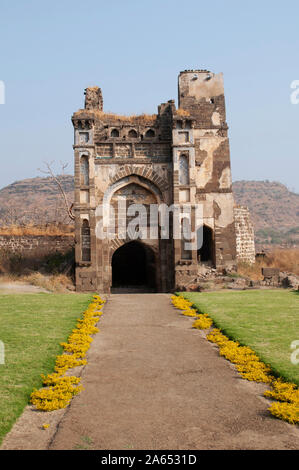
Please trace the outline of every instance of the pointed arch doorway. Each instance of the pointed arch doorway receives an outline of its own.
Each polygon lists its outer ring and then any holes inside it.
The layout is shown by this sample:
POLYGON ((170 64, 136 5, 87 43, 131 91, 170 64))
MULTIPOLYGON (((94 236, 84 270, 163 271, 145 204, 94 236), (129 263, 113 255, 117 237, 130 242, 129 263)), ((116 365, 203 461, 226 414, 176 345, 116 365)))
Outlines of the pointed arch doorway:
POLYGON ((115 293, 117 291, 142 292, 156 292, 157 288, 156 271, 156 263, 154 251, 152 249, 141 242, 137 241, 129 241, 117 249, 113 254, 111 263, 112 269, 112 289, 115 293))
POLYGON ((214 233, 212 229, 206 225, 203 225, 197 232, 198 247, 197 253, 198 263, 203 264, 214 267, 215 265, 215 246, 214 233))

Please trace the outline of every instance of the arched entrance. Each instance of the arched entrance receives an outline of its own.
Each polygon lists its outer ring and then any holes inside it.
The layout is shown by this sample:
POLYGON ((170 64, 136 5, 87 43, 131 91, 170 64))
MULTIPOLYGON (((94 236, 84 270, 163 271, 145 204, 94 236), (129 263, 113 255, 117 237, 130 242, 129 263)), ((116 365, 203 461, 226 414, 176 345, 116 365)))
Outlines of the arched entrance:
POLYGON ((197 237, 199 249, 197 250, 197 254, 198 262, 201 263, 212 266, 214 266, 215 262, 214 259, 215 255, 214 244, 214 235, 213 231, 209 226, 203 225, 197 232, 197 237))
POLYGON ((156 291, 156 269, 155 256, 153 250, 142 243, 138 241, 130 241, 119 248, 115 251, 112 257, 112 289, 128 289, 140 292, 156 291))

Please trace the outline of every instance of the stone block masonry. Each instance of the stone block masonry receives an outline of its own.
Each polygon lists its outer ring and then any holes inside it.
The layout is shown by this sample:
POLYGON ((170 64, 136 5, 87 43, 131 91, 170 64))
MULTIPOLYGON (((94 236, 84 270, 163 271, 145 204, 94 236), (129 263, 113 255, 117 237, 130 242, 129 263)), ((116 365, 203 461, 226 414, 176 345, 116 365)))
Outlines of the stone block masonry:
POLYGON ((26 235, 18 236, 0 235, 0 249, 4 254, 15 255, 20 255, 25 258, 42 257, 53 254, 58 252, 63 254, 71 250, 74 246, 75 242, 73 236, 28 236, 26 235))
MULTIPOLYGON (((236 266, 237 256, 250 261, 254 260, 253 230, 246 209, 235 213, 231 179, 230 150, 226 117, 223 75, 204 70, 184 70, 178 76, 178 110, 173 99, 159 105, 155 115, 125 116, 104 112, 102 90, 96 86, 85 89, 85 107, 73 113, 75 174, 75 229, 76 287, 78 291, 98 291, 108 294, 112 289, 142 289, 146 291, 169 292, 181 286, 195 283, 199 271, 203 266, 220 271, 225 268, 231 269, 236 266), (129 205, 142 203, 146 206, 164 204, 168 207, 174 204, 182 211, 188 206, 190 213, 190 231, 194 231, 196 206, 201 205, 203 213, 202 224, 196 234, 197 242, 203 234, 202 241, 190 250, 185 249, 185 243, 171 234, 167 240, 162 237, 136 240, 112 237, 108 216, 104 230, 108 236, 102 240, 96 236, 96 228, 100 222, 99 209, 105 202, 114 207, 118 198, 126 198, 129 205)), ((113 229, 114 235, 120 233, 116 225, 113 229)))
POLYGON ((255 253, 254 230, 253 225, 250 217, 250 213, 248 208, 243 206, 235 206, 234 209, 235 229, 236 235, 236 255, 238 260, 250 263, 255 263, 255 253))

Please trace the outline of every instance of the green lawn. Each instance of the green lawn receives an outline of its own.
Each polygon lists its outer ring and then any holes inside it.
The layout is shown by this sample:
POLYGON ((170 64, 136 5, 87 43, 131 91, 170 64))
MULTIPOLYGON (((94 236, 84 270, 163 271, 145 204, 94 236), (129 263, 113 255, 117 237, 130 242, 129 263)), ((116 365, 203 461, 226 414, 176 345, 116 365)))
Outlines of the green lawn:
POLYGON ((5 364, 0 366, 0 443, 28 402, 33 387, 39 388, 42 384, 40 374, 52 372, 56 355, 62 352, 60 342, 66 340, 76 322, 86 308, 91 298, 89 294, 52 294, 41 293, 37 294, 18 294, 0 295, 0 340, 5 344, 5 364))
POLYGON ((187 298, 191 300, 201 312, 209 314, 216 326, 232 339, 237 340, 242 344, 250 346, 259 356, 263 361, 271 365, 274 372, 288 380, 299 384, 299 365, 293 365, 290 360, 291 351, 290 346, 293 340, 299 340, 299 296, 298 292, 279 290, 248 290, 246 291, 232 291, 197 293, 181 293, 187 298))

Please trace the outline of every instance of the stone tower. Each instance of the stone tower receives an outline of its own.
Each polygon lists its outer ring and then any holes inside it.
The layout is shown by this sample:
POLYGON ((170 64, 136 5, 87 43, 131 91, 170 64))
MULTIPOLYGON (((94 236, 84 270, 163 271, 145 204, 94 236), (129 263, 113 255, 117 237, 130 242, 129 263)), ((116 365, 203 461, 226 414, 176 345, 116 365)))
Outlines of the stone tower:
MULTIPOLYGON (((200 265, 207 265, 220 269, 234 266, 236 258, 236 238, 234 218, 234 203, 232 191, 229 146, 222 74, 215 74, 206 70, 187 70, 180 73, 178 81, 178 110, 173 99, 158 106, 158 113, 154 115, 122 116, 104 112, 102 94, 98 87, 87 88, 85 92, 85 108, 76 112, 72 117, 75 133, 74 151, 75 159, 76 268, 76 290, 110 292, 111 287, 119 288, 140 287, 155 291, 166 292, 195 282, 200 265), (145 225, 150 224, 150 207, 159 204, 189 207, 191 228, 202 240, 195 249, 187 250, 181 239, 174 238, 171 223, 169 237, 164 238, 159 228, 157 238, 149 235, 138 240, 128 236, 127 225, 120 229, 124 219, 124 214, 132 203, 141 204, 146 208, 145 225), (112 224, 110 214, 107 221, 99 208, 108 203, 115 212, 116 223, 112 224), (202 223, 199 231, 195 223, 195 208, 198 204, 202 207, 202 223), (98 228, 102 222, 101 237, 98 228), (121 209, 119 201, 125 201, 121 209)), ((125 225, 131 220, 133 215, 128 213, 125 225)))

